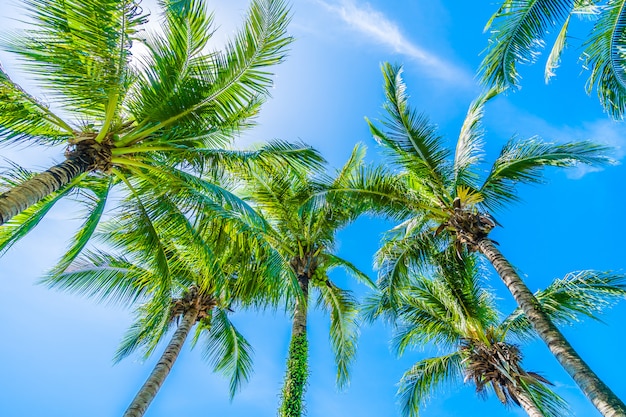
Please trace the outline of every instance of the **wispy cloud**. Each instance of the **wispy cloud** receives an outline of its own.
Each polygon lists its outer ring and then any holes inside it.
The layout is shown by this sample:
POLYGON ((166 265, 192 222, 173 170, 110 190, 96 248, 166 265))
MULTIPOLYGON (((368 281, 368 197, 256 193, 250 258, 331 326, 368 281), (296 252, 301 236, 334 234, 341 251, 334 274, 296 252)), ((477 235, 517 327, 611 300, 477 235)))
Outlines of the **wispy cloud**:
POLYGON ((373 8, 368 4, 358 4, 353 0, 341 0, 335 5, 322 0, 316 1, 329 11, 341 19, 353 29, 377 43, 390 48, 396 53, 403 55, 415 61, 431 75, 449 82, 457 84, 468 84, 472 82, 472 75, 455 65, 443 59, 412 41, 402 32, 398 24, 389 19, 385 14, 373 8))

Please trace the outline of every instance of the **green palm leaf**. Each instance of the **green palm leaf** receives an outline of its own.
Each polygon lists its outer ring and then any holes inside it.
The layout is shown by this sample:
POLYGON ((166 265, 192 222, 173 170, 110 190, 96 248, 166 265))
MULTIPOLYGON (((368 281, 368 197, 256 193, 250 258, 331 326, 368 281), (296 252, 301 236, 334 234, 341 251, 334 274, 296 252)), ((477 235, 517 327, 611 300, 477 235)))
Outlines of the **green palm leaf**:
POLYGON ((132 260, 122 256, 115 256, 98 251, 85 251, 65 272, 50 274, 43 279, 42 283, 52 288, 90 297, 95 297, 98 301, 116 304, 132 304, 149 292, 155 277, 153 273, 136 265, 132 260))
MULTIPOLYGON (((541 305, 543 310, 548 314, 555 324, 562 325, 574 323, 586 317, 600 320, 599 314, 626 297, 625 275, 608 272, 599 272, 587 270, 568 274, 563 279, 557 279, 548 287, 535 293, 535 297, 541 305)), ((516 309, 503 322, 501 326, 506 328, 517 336, 524 339, 536 337, 530 324, 520 310, 516 309)))
POLYGON ((320 297, 323 304, 330 313, 331 322, 330 327, 330 334, 331 344, 335 357, 335 361, 337 365, 337 384, 341 388, 345 387, 349 381, 349 367, 355 356, 356 352, 356 346, 358 335, 358 327, 356 321, 357 305, 356 301, 350 292, 339 288, 326 279, 325 282, 316 286, 320 293, 320 297))
POLYGON ((27 63, 29 68, 39 78, 41 86, 51 90, 55 99, 61 102, 64 106, 85 114, 102 115, 109 113, 108 108, 115 108, 119 97, 124 94, 129 81, 128 64, 132 40, 138 28, 146 19, 140 15, 138 6, 131 0, 120 1, 116 0, 24 0, 30 18, 34 21, 36 26, 30 29, 27 35, 9 39, 9 51, 19 54, 27 63))
POLYGON ((482 120, 484 113, 484 105, 502 91, 496 88, 493 88, 484 92, 471 104, 463 124, 461 130, 457 144, 454 159, 454 174, 456 187, 462 186, 476 186, 475 183, 478 177, 477 166, 482 162, 484 145, 483 141, 482 120))
POLYGON ((388 117, 382 121, 388 132, 383 132, 368 121, 372 133, 375 139, 390 149, 389 156, 396 163, 420 177, 433 188, 437 190, 443 190, 449 168, 446 159, 450 153, 442 146, 442 138, 436 135, 436 130, 429 122, 425 116, 419 115, 409 108, 406 87, 401 77, 402 69, 386 63, 382 66, 384 81, 384 87, 387 101, 384 105, 388 117))
POLYGON ((520 76, 517 69, 517 63, 525 64, 534 63, 539 55, 539 48, 543 46, 542 39, 548 30, 552 28, 558 22, 564 21, 574 8, 574 0, 507 0, 492 18, 485 29, 491 28, 491 23, 494 23, 488 51, 480 66, 481 79, 487 84, 502 87, 518 86, 520 76))
POLYGON ((7 143, 26 141, 49 145, 67 140, 72 134, 72 130, 62 119, 57 116, 45 105, 27 93, 10 79, 0 65, 0 143, 7 143))
POLYGON ((214 365, 214 370, 221 372, 230 378, 230 393, 231 399, 240 388, 242 383, 248 380, 252 372, 252 349, 250 345, 229 320, 225 310, 219 309, 215 309, 211 321, 210 328, 207 335, 207 341, 204 353, 206 358, 214 365))
POLYGON ((416 363, 404 374, 399 384, 398 394, 401 411, 403 416, 414 417, 418 417, 420 405, 428 398, 432 395, 433 388, 437 387, 446 382, 454 381, 462 376, 462 356, 456 352, 451 354, 423 360, 416 363))
POLYGON ((507 143, 494 163, 480 190, 484 200, 483 205, 491 210, 497 209, 508 203, 518 201, 519 197, 515 191, 516 185, 520 183, 540 183, 543 179, 542 172, 544 167, 548 166, 563 167, 572 167, 579 163, 594 165, 604 165, 611 161, 606 155, 608 148, 602 145, 586 141, 557 144, 539 141, 536 137, 522 141, 512 140, 507 143))
POLYGON ((626 48, 626 1, 609 1, 602 11, 589 37, 583 45, 587 47, 584 52, 585 64, 592 71, 587 84, 588 94, 595 85, 601 103, 606 111, 613 116, 619 118, 626 108, 626 68, 624 52, 626 48))
POLYGON ((65 271, 74 260, 78 256, 88 243, 95 231, 97 226, 102 218, 112 184, 112 179, 100 178, 103 181, 93 181, 92 184, 85 183, 81 183, 81 186, 91 185, 88 190, 83 191, 84 198, 85 210, 87 217, 79 231, 74 237, 71 245, 59 261, 56 266, 52 269, 51 274, 57 274, 65 271), (86 193, 91 191, 93 195, 86 193))

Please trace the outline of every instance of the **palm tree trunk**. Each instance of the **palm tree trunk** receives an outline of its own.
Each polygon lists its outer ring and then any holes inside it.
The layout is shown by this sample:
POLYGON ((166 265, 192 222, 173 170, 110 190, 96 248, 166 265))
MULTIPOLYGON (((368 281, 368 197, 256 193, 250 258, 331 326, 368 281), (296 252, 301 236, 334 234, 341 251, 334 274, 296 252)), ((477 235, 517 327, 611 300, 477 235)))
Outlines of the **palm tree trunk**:
POLYGON ((626 405, 598 377, 581 358, 542 309, 539 303, 508 261, 503 256, 490 239, 483 238, 478 241, 477 246, 480 252, 490 261, 529 321, 541 339, 545 342, 549 349, 559 362, 574 380, 582 391, 603 416, 616 417, 626 417, 626 405))
POLYGON ((279 417, 300 417, 303 412, 303 399, 308 376, 308 352, 307 329, 308 291, 309 278, 305 274, 298 276, 298 282, 302 293, 300 298, 297 299, 292 324, 292 331, 287 363, 287 369, 282 394, 281 403, 279 411, 279 417))
POLYGON ((197 306, 187 311, 183 316, 182 320, 171 340, 160 359, 147 380, 141 388, 122 417, 138 417, 143 416, 146 410, 156 395, 169 373, 180 352, 185 341, 191 329, 197 320, 199 311, 197 306))
POLYGON ((75 156, 67 159, 63 162, 41 173, 19 185, 1 194, 0 195, 0 226, 13 217, 21 212, 67 184, 79 175, 90 170, 93 162, 79 156, 75 156))

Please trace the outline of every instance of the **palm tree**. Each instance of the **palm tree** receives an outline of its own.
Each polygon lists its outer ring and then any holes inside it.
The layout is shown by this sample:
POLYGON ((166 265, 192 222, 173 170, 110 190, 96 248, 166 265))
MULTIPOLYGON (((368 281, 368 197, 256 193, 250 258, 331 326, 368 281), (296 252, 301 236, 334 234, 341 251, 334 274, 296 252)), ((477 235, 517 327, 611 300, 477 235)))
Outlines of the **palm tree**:
POLYGON ((255 158, 267 159, 300 150, 299 146, 277 143, 257 152, 236 152, 225 149, 235 133, 251 125, 272 83, 268 68, 281 62, 291 38, 287 36, 288 10, 283 0, 252 0, 244 26, 222 52, 208 51, 214 21, 203 0, 160 0, 163 13, 162 32, 146 34, 143 25, 148 21, 136 1, 128 0, 45 0, 36 2, 24 1, 33 25, 25 34, 9 39, 9 51, 19 55, 39 83, 51 96, 53 108, 38 100, 12 81, 4 70, 0 68, 0 144, 18 143, 49 146, 66 145, 65 161, 38 175, 21 169, 16 175, 6 176, 0 187, 0 224, 5 224, 0 231, 0 250, 5 250, 34 227, 58 200, 70 194, 86 205, 88 217, 63 263, 66 267, 85 245, 105 211, 108 196, 115 187, 132 195, 131 178, 140 178, 166 189, 195 188, 197 195, 233 201, 237 198, 220 187, 197 178, 203 171, 224 163, 241 164, 255 158), (131 48, 143 44, 146 54, 133 57, 131 48))
POLYGON ((194 326, 196 327, 193 344, 203 338, 205 358, 214 365, 214 370, 230 376, 230 393, 232 397, 251 373, 251 347, 228 317, 234 308, 263 307, 270 303, 277 303, 279 294, 273 293, 280 270, 280 258, 273 257, 257 234, 238 219, 225 219, 201 212, 184 222, 179 219, 184 216, 176 204, 165 200, 157 193, 153 193, 151 206, 144 205, 150 192, 146 191, 141 200, 132 198, 125 201, 121 211, 115 219, 103 224, 99 236, 105 244, 115 249, 115 254, 98 251, 86 251, 72 264, 67 272, 50 275, 45 281, 49 286, 105 300, 137 305, 136 320, 127 333, 116 355, 116 362, 140 348, 144 349, 146 358, 151 355, 173 325, 177 328, 154 369, 125 412, 124 417, 142 416, 164 382, 194 326), (181 230, 181 224, 188 226, 181 230))
MULTIPOLYGON (((417 417, 421 405, 443 384, 455 381, 473 382, 478 394, 485 394, 489 387, 504 405, 514 404, 523 408, 530 417, 561 416, 567 404, 549 389, 547 380, 538 373, 527 371, 522 367, 522 355, 518 343, 528 341, 536 336, 532 328, 519 309, 501 321, 493 296, 481 281, 481 269, 476 255, 468 254, 460 259, 449 252, 444 256, 439 256, 436 264, 426 268, 409 268, 406 287, 398 290, 401 302, 391 312, 381 293, 367 299, 366 308, 370 320, 382 315, 391 317, 395 327, 394 346, 399 354, 403 354, 407 347, 436 344, 439 356, 419 360, 404 374, 399 384, 398 394, 403 416, 417 417)), ((571 324, 583 316, 596 317, 599 312, 626 295, 623 276, 589 271, 582 271, 554 281, 547 289, 536 293, 535 298, 557 324, 571 324)))
POLYGON ((518 86, 520 81, 516 64, 530 64, 535 63, 552 29, 557 29, 558 33, 547 60, 545 71, 546 82, 554 75, 554 70, 558 66, 562 50, 572 38, 567 35, 572 16, 591 17, 594 23, 587 37, 582 44, 583 49, 581 58, 584 68, 591 70, 586 86, 588 94, 595 87, 602 106, 612 117, 620 119, 626 110, 626 63, 622 52, 626 44, 626 2, 621 0, 505 0, 487 24, 485 30, 491 29, 491 37, 487 53, 480 67, 483 82, 490 85, 505 86, 518 86))
POLYGON ((266 237, 269 243, 283 258, 284 291, 288 310, 292 312, 292 330, 279 415, 283 417, 300 417, 303 412, 303 399, 308 377, 308 355, 307 320, 310 299, 314 291, 318 293, 318 303, 330 313, 330 338, 337 365, 337 382, 341 387, 348 381, 348 367, 355 354, 356 330, 356 303, 351 293, 338 287, 329 279, 329 271, 340 266, 360 281, 373 287, 372 281, 349 262, 337 256, 334 252, 336 233, 354 220, 366 209, 366 205, 353 202, 349 193, 331 193, 330 190, 342 188, 361 178, 365 148, 357 145, 348 161, 333 179, 323 174, 320 169, 295 169, 289 166, 252 170, 247 178, 247 195, 268 223, 266 237))
POLYGON ((593 164, 607 163, 606 148, 590 142, 548 143, 532 138, 524 140, 512 139, 504 147, 485 178, 481 179, 478 168, 483 162, 481 121, 484 103, 497 94, 497 90, 492 90, 482 95, 471 105, 461 131, 453 159, 442 145, 442 140, 425 117, 416 113, 409 107, 400 68, 385 64, 383 70, 385 85, 387 118, 382 121, 385 132, 369 121, 372 133, 384 148, 391 163, 402 168, 408 191, 402 195, 397 195, 396 200, 404 199, 405 205, 413 210, 414 215, 396 228, 397 239, 385 249, 390 252, 384 258, 390 261, 380 266, 382 277, 380 287, 387 295, 387 303, 394 303, 393 288, 401 286, 403 273, 409 263, 423 261, 429 246, 454 244, 461 257, 464 250, 479 252, 489 260, 538 334, 558 360, 600 412, 605 415, 626 415, 626 406, 597 376, 581 358, 555 326, 515 270, 487 235, 497 224, 491 213, 507 204, 518 200, 515 190, 516 184, 540 182, 542 169, 547 166, 569 167, 578 163, 593 164))

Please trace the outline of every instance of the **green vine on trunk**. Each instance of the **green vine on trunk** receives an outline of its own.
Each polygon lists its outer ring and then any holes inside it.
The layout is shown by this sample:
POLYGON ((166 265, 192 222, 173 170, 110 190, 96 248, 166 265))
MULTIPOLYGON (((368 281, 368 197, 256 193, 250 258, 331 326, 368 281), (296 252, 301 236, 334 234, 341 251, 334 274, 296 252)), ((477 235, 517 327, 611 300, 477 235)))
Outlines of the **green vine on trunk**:
POLYGON ((306 334, 294 335, 290 343, 289 352, 289 358, 287 364, 287 369, 282 396, 281 406, 279 412, 279 417, 301 417, 303 414, 303 401, 308 375, 308 343, 306 334))

